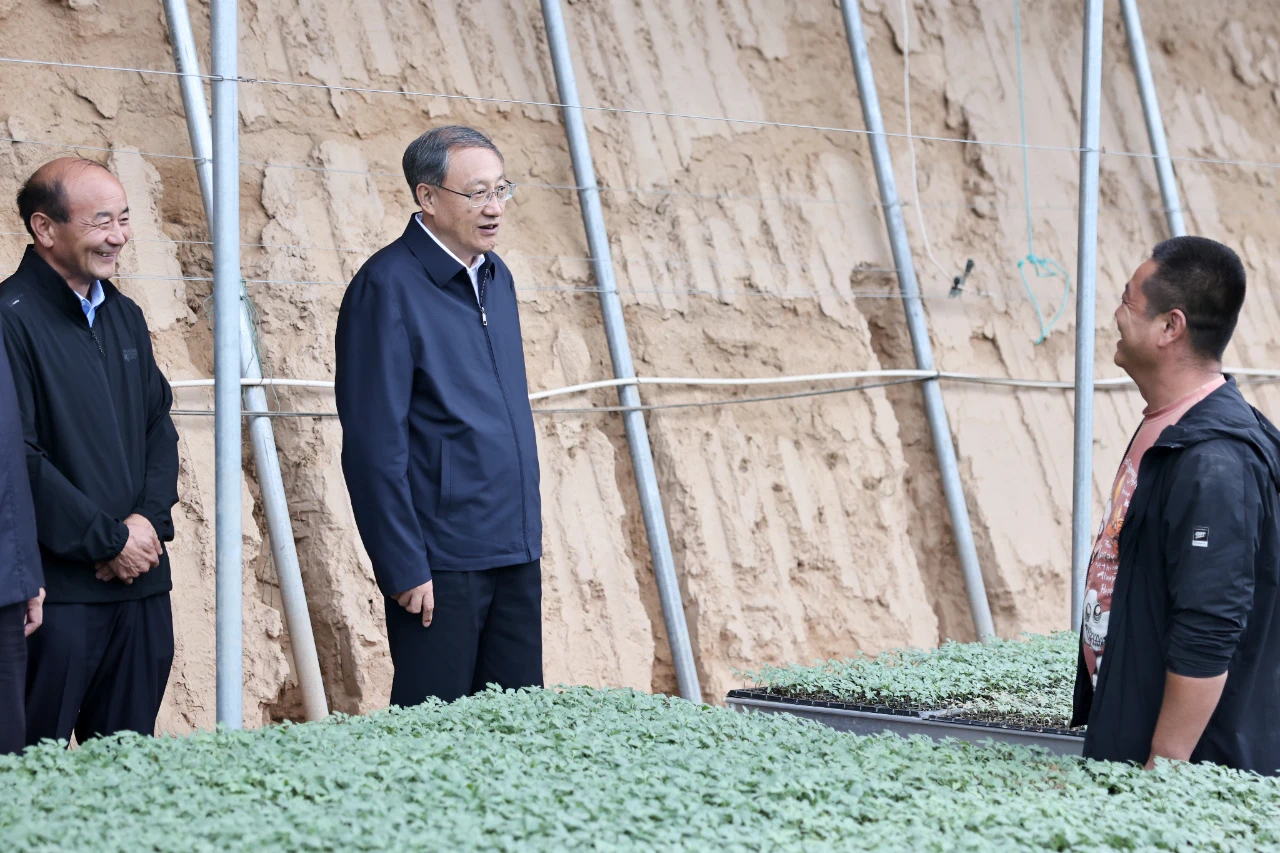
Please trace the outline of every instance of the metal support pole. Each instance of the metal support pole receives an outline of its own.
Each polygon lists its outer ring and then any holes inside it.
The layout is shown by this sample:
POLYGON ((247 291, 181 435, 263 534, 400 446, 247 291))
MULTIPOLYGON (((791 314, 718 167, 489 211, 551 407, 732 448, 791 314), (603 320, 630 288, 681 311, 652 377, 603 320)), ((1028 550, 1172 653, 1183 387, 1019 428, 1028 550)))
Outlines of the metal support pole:
POLYGON ((242 482, 240 354, 240 295, 239 174, 237 81, 238 69, 237 0, 211 0, 212 41, 213 161, 213 216, 215 404, 216 526, 216 646, 217 650, 216 707, 217 721, 230 729, 242 729, 242 534, 241 489, 242 482))
MULTIPOLYGON (((916 362, 920 370, 935 370, 927 322, 922 303, 904 221, 869 55, 867 50, 858 0, 844 0, 841 5, 858 88, 890 243, 916 362)), ((995 635, 995 631, 976 549, 948 420, 938 379, 922 382, 926 414, 938 461, 944 491, 975 629, 980 638, 985 640, 995 635)))
POLYGON ((203 83, 186 0, 164 0, 164 6, 176 68, 180 76, 180 87, 203 207, 208 225, 212 230, 213 216, 212 132, 207 118, 208 111, 204 96, 203 83))
POLYGON ((1075 414, 1072 537, 1071 615, 1073 629, 1081 625, 1084 588, 1093 540, 1091 513, 1093 492, 1092 449, 1093 438, 1098 199, 1099 192, 1100 122, 1104 5, 1103 0, 1085 0, 1081 117, 1076 332, 1075 361, 1075 414))
MULTIPOLYGON (((265 416, 250 418, 249 429, 274 562, 277 570, 284 613, 298 676, 305 718, 312 721, 327 716, 328 708, 284 488, 271 419, 265 416)), ((211 133, 196 50, 186 0, 164 0, 176 65, 179 72, 185 112, 207 221, 213 223, 212 199, 211 133)), ((247 301, 242 300, 239 313, 241 375, 248 379, 262 379, 262 370, 255 342, 254 328, 247 301)), ((245 411, 268 412, 266 392, 262 387, 246 387, 243 393, 245 411)))
MULTIPOLYGON (((604 220, 586 126, 582 114, 566 28, 559 0, 543 0, 542 7, 566 130, 581 207, 615 378, 632 379, 635 373, 604 220)), ((699 703, 702 696, 669 538, 643 412, 633 409, 623 414, 653 566, 681 697, 699 703)), ((631 385, 618 387, 621 404, 626 407, 641 406, 638 388, 631 385)))
POLYGON ((1119 0, 1127 32, 1131 59, 1137 81, 1166 216, 1171 236, 1185 236, 1186 229, 1157 94, 1149 63, 1137 0, 1119 0))

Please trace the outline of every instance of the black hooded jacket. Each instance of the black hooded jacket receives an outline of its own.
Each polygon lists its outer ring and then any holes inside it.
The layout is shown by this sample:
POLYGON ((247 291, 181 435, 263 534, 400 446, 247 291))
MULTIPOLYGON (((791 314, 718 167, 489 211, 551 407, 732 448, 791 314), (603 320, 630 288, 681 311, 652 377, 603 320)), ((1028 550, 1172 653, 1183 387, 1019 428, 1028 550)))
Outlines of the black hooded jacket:
POLYGON ((1191 758, 1270 775, 1280 772, 1280 625, 1276 617, 1280 564, 1280 432, 1243 398, 1232 379, 1189 410, 1178 423, 1165 429, 1141 460, 1137 485, 1119 536, 1119 562, 1103 658, 1094 689, 1081 656, 1077 674, 1073 724, 1089 723, 1083 754, 1093 759, 1146 762, 1163 699, 1166 672, 1199 679, 1229 673, 1222 697, 1191 758))
POLYGON ((76 295, 61 276, 29 247, 17 271, 0 285, 0 319, 17 395, 48 603, 93 603, 137 599, 171 590, 168 554, 162 553, 160 564, 127 585, 118 580, 102 581, 95 578, 95 564, 116 558, 129 539, 124 518, 136 513, 149 519, 162 543, 173 540, 172 508, 177 502, 178 457, 176 432, 170 416, 172 392, 154 359, 149 332, 141 308, 104 279, 101 283, 105 297, 91 328, 76 295))

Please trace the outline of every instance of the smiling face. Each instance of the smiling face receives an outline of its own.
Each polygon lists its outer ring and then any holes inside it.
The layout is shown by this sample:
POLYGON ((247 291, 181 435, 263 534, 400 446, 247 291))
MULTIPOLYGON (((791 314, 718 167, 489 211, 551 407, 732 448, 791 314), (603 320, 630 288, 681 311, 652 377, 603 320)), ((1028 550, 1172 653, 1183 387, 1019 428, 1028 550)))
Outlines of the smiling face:
POLYGON ((1158 269, 1155 260, 1148 260, 1139 266, 1124 288, 1121 301, 1114 315, 1120 332, 1114 359, 1115 364, 1131 375, 1146 372, 1159 361, 1161 343, 1168 330, 1167 318, 1163 315, 1148 317, 1148 301, 1142 285, 1158 269))
POLYGON ((46 213, 37 212, 30 218, 37 251, 75 290, 85 294, 93 281, 112 277, 116 272, 120 252, 130 238, 129 214, 125 189, 110 172, 98 166, 76 163, 61 166, 55 161, 46 179, 61 182, 68 217, 66 222, 58 222, 46 213))
POLYGON ((433 234, 459 258, 469 265, 476 256, 495 249, 504 204, 494 197, 481 207, 473 208, 465 196, 479 191, 488 191, 504 182, 504 167, 501 158, 487 148, 454 148, 449 154, 448 169, 443 188, 419 183, 416 190, 424 221, 433 234))

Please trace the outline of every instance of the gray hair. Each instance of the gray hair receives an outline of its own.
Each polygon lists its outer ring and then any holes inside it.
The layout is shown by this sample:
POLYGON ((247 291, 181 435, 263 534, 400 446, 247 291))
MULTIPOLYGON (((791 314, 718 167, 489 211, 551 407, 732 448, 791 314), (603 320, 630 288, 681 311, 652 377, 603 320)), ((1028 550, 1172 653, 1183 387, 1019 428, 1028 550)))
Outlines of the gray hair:
POLYGON ((501 153, 493 142, 481 132, 466 126, 450 125, 429 130, 410 143, 402 156, 402 169, 417 205, 416 187, 420 184, 442 185, 448 171, 450 150, 457 148, 479 148, 489 150, 505 162, 501 153))

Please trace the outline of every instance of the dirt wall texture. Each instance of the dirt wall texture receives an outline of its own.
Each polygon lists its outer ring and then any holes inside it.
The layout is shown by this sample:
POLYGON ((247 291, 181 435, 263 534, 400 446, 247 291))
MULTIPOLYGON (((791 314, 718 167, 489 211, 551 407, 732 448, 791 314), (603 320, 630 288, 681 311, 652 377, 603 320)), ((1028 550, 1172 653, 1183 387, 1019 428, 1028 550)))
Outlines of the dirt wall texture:
MULTIPOLYGON (((773 402, 653 411, 648 418, 696 658, 708 700, 740 682, 733 669, 974 637, 918 387, 906 385, 773 402)), ((765 376, 914 367, 864 136, 852 132, 589 110, 588 122, 638 373, 653 376, 765 376)), ((240 85, 244 267, 271 376, 331 379, 333 326, 344 285, 372 251, 400 233, 412 209, 398 166, 406 142, 434 124, 471 123, 497 140, 520 190, 508 210, 500 250, 518 276, 531 388, 545 389, 612 376, 595 294, 586 248, 560 115, 549 106, 248 83, 240 85)), ((909 0, 862 0, 887 129, 906 130, 902 67, 909 39, 913 131, 972 143, 917 141, 919 212, 906 210, 937 361, 944 370, 1032 378, 1072 376, 1074 292, 1045 343, 1015 263, 1028 252, 1020 149, 1019 125, 1012 0, 909 0), (950 279, 970 257, 976 264, 963 297, 947 299, 950 279)), ((0 63, 0 200, 41 162, 74 150, 108 165, 126 185, 134 214, 134 241, 123 262, 122 288, 145 308, 160 360, 172 380, 212 376, 211 256, 175 77, 0 63)), ((831 0, 578 0, 565 5, 583 104, 857 130, 863 125, 839 8, 831 0)), ((674 679, 622 425, 615 414, 538 415, 545 521, 545 638, 548 681, 674 691, 674 679)), ((241 2, 241 69, 245 78, 541 102, 558 100, 538 5, 529 0, 247 0, 241 2)), ((1066 392, 951 385, 944 390, 996 627, 1002 635, 1067 627, 1070 546, 1072 397, 1066 392)), ((1262 162, 1280 159, 1280 24, 1257 3, 1155 0, 1142 4, 1153 69, 1175 154, 1262 162)), ((380 597, 356 532, 339 464, 340 431, 334 418, 278 418, 275 429, 329 700, 334 709, 356 713, 385 705, 391 684, 380 597)), ((1024 0, 1022 18, 1028 138, 1034 248, 1075 274, 1077 154, 1078 130, 1081 19, 1077 3, 1024 0)), ((1097 361, 1100 375, 1115 375, 1113 309, 1125 279, 1165 231, 1151 161, 1110 152, 1149 150, 1118 11, 1110 7, 1106 25, 1097 361)), ((175 732, 213 724, 213 454, 210 416, 179 416, 183 460, 174 559, 178 655, 160 727, 175 732)), ((1236 245, 1253 280, 1229 364, 1276 367, 1280 312, 1270 279, 1280 258, 1273 167, 1178 162, 1190 230, 1236 245)), ((0 55, 170 71, 173 67, 161 4, 144 0, 0 0, 0 55)), ((245 447, 245 719, 252 725, 301 713, 250 452, 245 447)), ((1143 404, 1133 391, 1098 395, 1094 498, 1099 504, 1143 404)), ((0 269, 12 269, 26 243, 13 203, 0 203, 0 269)), ((271 398, 282 410, 332 411, 330 392, 280 388, 271 398)), ((645 388, 646 403, 719 400, 754 392, 645 388)), ((902 197, 915 199, 908 142, 891 142, 902 197)), ((1061 281, 1030 279, 1046 318, 1062 303, 1061 281)), ((552 402, 574 408, 617 404, 603 390, 552 402)), ((212 395, 198 388, 177 393, 179 409, 208 409, 212 395)), ((191 3, 198 44, 208 46, 208 2, 191 3)), ((1280 411, 1276 392, 1250 387, 1263 410, 1280 411)))

